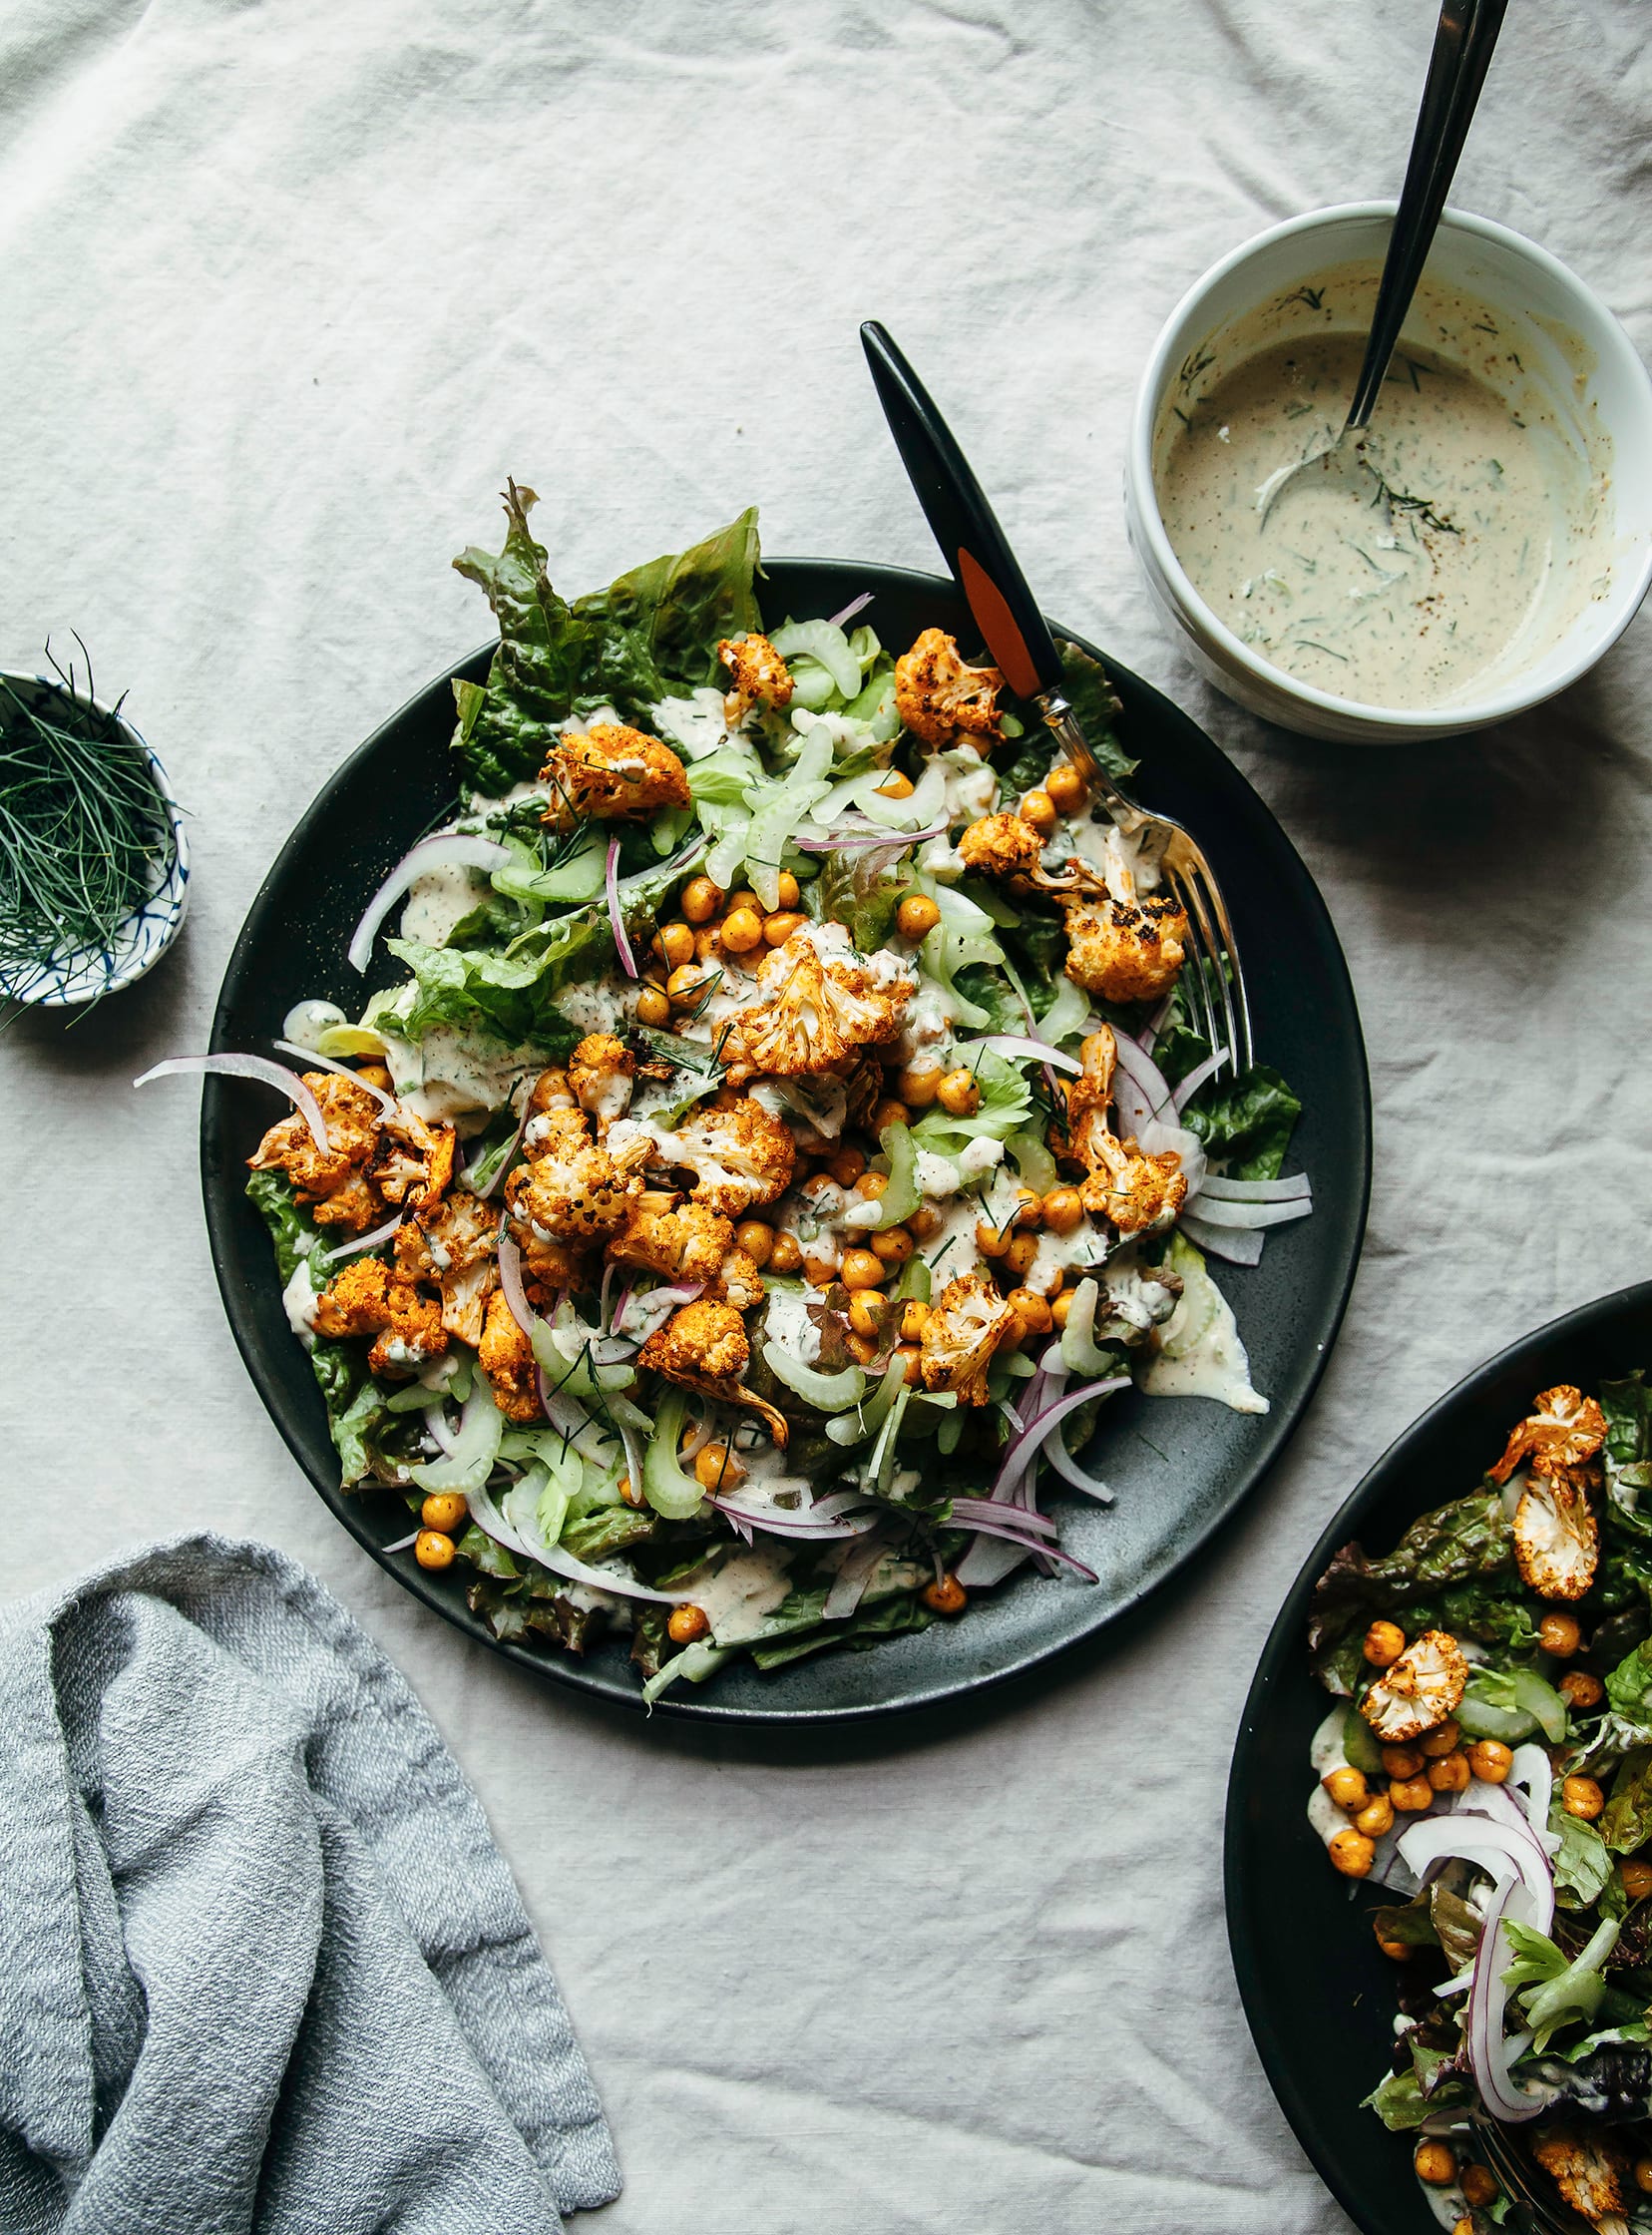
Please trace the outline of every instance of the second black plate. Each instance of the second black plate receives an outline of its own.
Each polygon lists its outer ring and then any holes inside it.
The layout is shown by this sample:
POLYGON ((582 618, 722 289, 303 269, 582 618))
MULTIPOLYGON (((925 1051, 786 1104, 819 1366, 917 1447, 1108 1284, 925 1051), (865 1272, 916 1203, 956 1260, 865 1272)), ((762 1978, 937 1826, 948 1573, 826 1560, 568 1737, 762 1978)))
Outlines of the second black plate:
MULTIPOLYGON (((1338 940, 1314 881, 1266 806, 1212 740, 1160 693, 1107 661, 1142 801, 1185 822, 1204 846, 1229 902, 1246 972, 1260 1058, 1290 1079, 1305 1105, 1290 1162, 1313 1175, 1315 1215, 1275 1231, 1257 1269, 1219 1268, 1271 1414, 1242 1417, 1208 1401, 1123 1398, 1109 1408, 1094 1451, 1118 1497, 1109 1510, 1078 1499, 1060 1509, 1064 1540, 1101 1577, 1095 1586, 1028 1575, 973 1606, 965 1618, 861 1651, 826 1653, 766 1677, 746 1662, 731 1663, 702 1691, 679 1686, 660 1708, 699 1717, 815 1721, 917 1707, 1006 1678, 1103 1627, 1176 1572, 1263 1476, 1290 1436, 1319 1378, 1342 1317, 1363 1234, 1370 1172, 1369 1086, 1357 1008, 1338 940)), ((481 677, 490 657, 485 649, 418 694, 342 764, 298 824, 254 902, 230 960, 214 1020, 211 1048, 266 1052, 295 1000, 320 996, 358 1013, 364 990, 344 957, 350 933, 380 880, 453 796, 451 673, 481 677)), ((266 1091, 214 1078, 206 1083, 202 1127, 203 1178, 213 1261, 236 1342, 273 1421, 335 1517, 407 1587, 480 1640, 561 1681, 639 1705, 638 1682, 620 1641, 578 1658, 498 1642, 467 1606, 458 1573, 435 1577, 380 1548, 407 1534, 407 1508, 387 1492, 342 1495, 320 1395, 284 1315, 265 1230, 243 1193, 245 1162, 272 1116, 266 1091)), ((843 562, 771 561, 761 595, 769 618, 828 616, 865 589, 875 594, 867 619, 897 648, 934 624, 969 638, 970 620, 951 584, 923 575, 843 562)))

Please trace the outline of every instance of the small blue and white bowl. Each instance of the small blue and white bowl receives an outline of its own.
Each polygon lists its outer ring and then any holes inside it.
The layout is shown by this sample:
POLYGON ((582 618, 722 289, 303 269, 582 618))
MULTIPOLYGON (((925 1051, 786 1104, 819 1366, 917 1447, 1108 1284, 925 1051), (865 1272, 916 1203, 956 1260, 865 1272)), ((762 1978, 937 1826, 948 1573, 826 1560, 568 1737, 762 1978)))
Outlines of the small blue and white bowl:
POLYGON ((72 1007, 92 1002, 131 985, 147 973, 177 937, 188 908, 190 865, 184 818, 162 761, 128 718, 82 692, 71 691, 55 678, 2 671, 4 681, 26 702, 45 708, 48 701, 94 709, 113 721, 142 754, 167 815, 174 844, 170 863, 157 861, 155 890, 125 921, 106 948, 59 954, 44 971, 34 971, 25 982, 0 974, 0 1004, 14 1000, 31 1007, 72 1007))

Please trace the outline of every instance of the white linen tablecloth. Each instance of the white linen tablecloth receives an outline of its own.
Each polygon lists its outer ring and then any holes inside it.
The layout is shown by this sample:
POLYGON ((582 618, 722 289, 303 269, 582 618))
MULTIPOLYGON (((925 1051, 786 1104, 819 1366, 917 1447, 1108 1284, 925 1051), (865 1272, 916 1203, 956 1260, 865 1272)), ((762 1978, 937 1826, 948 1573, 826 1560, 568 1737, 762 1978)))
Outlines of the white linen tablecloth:
MULTIPOLYGON (((1219 1873, 1224 1774, 1244 1688, 1278 1599, 1335 1502, 1416 1411, 1507 1338, 1646 1269, 1652 1111, 1646 1088, 1652 621, 1559 704, 1466 744, 1365 758, 1272 734, 1197 683, 1149 611, 1122 534, 1119 465, 1135 378, 1160 320, 1198 271, 1254 229, 1308 207, 1396 190, 1434 26, 1433 0, 10 0, 0 12, 0 663, 28 667, 79 628, 193 808, 194 908, 184 943, 148 983, 72 1029, 30 1018, 0 1044, 8 1276, 0 1395, 7 1593, 58 1580, 138 1538, 195 1526, 270 1539, 314 1566, 409 1673, 478 1788, 547 1944, 614 2126, 627 2181, 610 2235, 945 2230, 1292 2235, 1344 2225, 1283 2124, 1250 2045, 1225 1951, 1219 1873), (1318 875, 1347 946, 1369 1037, 1379 1150, 1370 1237, 1339 1353, 1287 1460, 1198 1571, 1124 1647, 932 1741, 894 1727, 810 1755, 600 1711, 471 1647, 386 1580, 327 1518, 261 1412, 221 1318, 200 1213, 194 1090, 128 1088, 150 1061, 202 1046, 233 932, 284 834, 339 758, 416 686, 487 634, 483 604, 446 562, 494 533, 505 474, 533 483, 557 581, 581 590, 759 501, 769 550, 937 564, 864 374, 855 327, 886 317, 955 420, 1046 605, 1187 704, 1257 781, 1318 875)), ((1648 185, 1652 60, 1636 0, 1512 8, 1454 199, 1535 235, 1582 273, 1652 349, 1648 185)))

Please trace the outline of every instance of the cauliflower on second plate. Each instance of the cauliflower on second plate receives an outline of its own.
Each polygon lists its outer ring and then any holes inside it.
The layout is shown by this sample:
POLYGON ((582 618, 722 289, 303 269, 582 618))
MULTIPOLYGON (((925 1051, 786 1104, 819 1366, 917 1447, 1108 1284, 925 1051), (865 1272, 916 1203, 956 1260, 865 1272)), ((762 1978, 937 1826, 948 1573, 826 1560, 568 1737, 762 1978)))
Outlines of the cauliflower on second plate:
POLYGON ((999 1348, 1015 1333, 1018 1323, 1014 1309, 985 1275, 978 1271, 953 1278, 941 1292, 924 1321, 920 1341, 920 1367, 924 1387, 931 1391, 952 1390, 961 1405, 984 1406, 989 1402, 988 1371, 999 1348))
POLYGON ((1116 1039, 1110 1027, 1103 1026, 1082 1043, 1083 1074, 1066 1086, 1065 1154, 1086 1166, 1088 1174, 1079 1191, 1084 1210, 1109 1220, 1120 1233, 1132 1234, 1161 1229, 1178 1216, 1187 1194, 1187 1181, 1175 1150, 1145 1153, 1132 1138, 1121 1143, 1110 1130, 1107 1118, 1116 1060, 1116 1039))
POLYGON ((997 876, 1032 875, 1039 868, 1044 842, 1037 829, 1016 812, 997 812, 966 828, 958 842, 958 855, 966 868, 997 876))
POLYGON ((1542 1597, 1571 1601, 1585 1595, 1593 1580, 1599 1558, 1599 1529, 1583 1488, 1564 1477, 1533 1474, 1518 1501, 1512 1526, 1516 1562, 1523 1580, 1542 1597))
POLYGON ((796 1147, 789 1127, 749 1099, 730 1098, 726 1106, 700 1107, 678 1123, 670 1137, 669 1158, 695 1172, 691 1199, 732 1218, 777 1200, 791 1182, 796 1160, 796 1147))
POLYGON ((1406 1744, 1445 1723, 1455 1711, 1467 1682, 1467 1663, 1453 1635, 1433 1628, 1420 1634, 1392 1664, 1384 1668, 1361 1702, 1361 1710, 1374 1732, 1386 1744, 1406 1744))

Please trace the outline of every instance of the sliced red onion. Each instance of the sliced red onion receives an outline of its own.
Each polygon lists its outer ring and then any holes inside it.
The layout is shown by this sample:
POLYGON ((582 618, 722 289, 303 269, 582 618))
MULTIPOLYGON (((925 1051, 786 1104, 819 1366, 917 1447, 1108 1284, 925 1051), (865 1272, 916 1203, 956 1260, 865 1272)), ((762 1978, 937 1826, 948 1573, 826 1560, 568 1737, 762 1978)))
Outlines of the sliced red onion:
POLYGON ((376 1246, 395 1235, 402 1225, 402 1214, 399 1210, 394 1216, 369 1232, 337 1246, 320 1252, 328 1263, 335 1263, 376 1246))
POLYGON ((322 1056, 289 1040, 277 1039, 271 1044, 282 1052, 300 1059, 307 1065, 350 1080, 375 1100, 384 1111, 393 1112, 397 1106, 397 1099, 393 1094, 360 1076, 352 1067, 342 1062, 322 1056))
POLYGON ((816 836, 799 831, 789 841, 801 851, 826 854, 886 846, 899 850, 946 835, 950 825, 945 822, 912 832, 889 827, 865 831, 840 829, 816 836))
POLYGON ((956 1570, 959 1581, 971 1588, 991 1587, 1001 1581, 1032 1557, 1032 1546, 1024 1540, 1014 1540, 978 1532, 961 1560, 956 1570))
POLYGON ((996 1501, 1002 1498, 1059 1422, 1089 1400, 1129 1386, 1129 1377, 1111 1377, 1087 1383, 1066 1394, 1032 1419, 1010 1441, 990 1495, 996 1501))
POLYGON ((873 602, 874 593, 867 591, 860 594, 838 613, 829 619, 825 626, 841 628, 873 602))
POLYGON ((1163 998, 1139 1034, 1139 1044, 1143 1051, 1150 1055, 1156 1045, 1157 1038, 1167 1020, 1174 1002, 1175 992, 1173 987, 1163 998))
POLYGON ((506 866, 512 858, 508 848, 479 834, 442 833, 428 838, 413 847, 382 884, 366 908, 348 947, 348 961, 358 974, 366 973, 377 932, 394 906, 421 874, 440 867, 461 866, 491 871, 506 866))
POLYGON ((966 1525, 973 1531, 1010 1541, 1028 1554, 1038 1553, 1071 1568, 1086 1580, 1093 1583, 1099 1581, 1096 1572, 1055 1544, 1031 1540, 1026 1532, 1027 1517, 1014 1508, 1000 1507, 993 1510, 1005 1518, 989 1520, 978 1518, 966 1525))
POLYGON ((531 1337, 538 1319, 527 1297, 522 1277, 520 1248, 502 1222, 497 1248, 501 1288, 513 1317, 523 1334, 531 1337))
POLYGON ((320 1105, 301 1077, 271 1060, 249 1055, 226 1053, 169 1059, 157 1064, 133 1082, 135 1089, 163 1077, 203 1074, 252 1080, 270 1086, 290 1100, 304 1118, 318 1151, 324 1156, 333 1153, 320 1105))
POLYGON ((444 1400, 439 1398, 421 1412, 428 1431, 444 1453, 450 1458, 458 1455, 459 1447, 457 1431, 446 1420, 444 1400))
POLYGON ((1510 2079, 1510 2066, 1530 2043, 1530 2033, 1521 2033, 1505 2040, 1503 2027, 1508 1990, 1503 1977, 1512 1955, 1502 1930, 1506 1915, 1530 1907, 1530 1891, 1522 1882, 1500 1882, 1483 1920, 1463 2028, 1473 2076, 1486 2108, 1502 2122, 1520 2122, 1541 2114, 1549 2098, 1533 2094, 1510 2079))
POLYGON ((814 1542, 861 1537, 876 1525, 877 1515, 870 1513, 858 1520, 815 1519, 817 1508, 793 1513, 775 1509, 752 1509, 724 1496, 707 1492, 705 1502, 729 1519, 774 1536, 814 1542))
POLYGON ((985 1050, 1016 1060, 1030 1060, 1081 1077, 1083 1066, 1079 1060, 1054 1049, 1049 1043, 1032 1037, 1004 1034, 996 1034, 956 1044, 965 1061, 973 1050, 985 1050))
MULTIPOLYGON (((1135 1099, 1144 1106, 1143 1122, 1163 1115, 1174 1108, 1172 1091, 1154 1062, 1130 1036, 1114 1028, 1118 1070, 1124 1074, 1136 1091, 1135 1099)), ((1134 1123, 1128 1129, 1139 1134, 1139 1123, 1134 1123)))
POLYGON ((1427 1817, 1410 1827, 1398 1842, 1402 1860, 1424 1880, 1448 1861, 1461 1859, 1500 1881, 1516 1874, 1532 1895, 1536 1928, 1547 1934, 1553 1918, 1554 1886, 1549 1859, 1529 1826, 1455 1814, 1427 1817))
POLYGON ((628 1338, 641 1341, 663 1324, 679 1306, 692 1301, 701 1294, 704 1283, 687 1283, 655 1288, 636 1296, 628 1287, 616 1311, 613 1331, 617 1334, 623 1331, 628 1338))
POLYGON ((1042 1457, 1067 1483, 1103 1505, 1114 1503, 1115 1494, 1102 1480, 1087 1473, 1067 1451, 1060 1435, 1053 1435, 1041 1447, 1042 1457))
POLYGON ((855 1612, 887 1549, 887 1542, 881 1533, 873 1532, 844 1557, 821 1610, 825 1619, 845 1618, 855 1612))
POLYGON ((1179 1115, 1193 1096, 1230 1058, 1230 1050, 1224 1046, 1210 1055, 1178 1083, 1172 1092, 1171 1101, 1174 1109, 1179 1115))
POLYGON ((1257 1230, 1293 1221, 1311 1214, 1312 1204, 1305 1198, 1269 1202, 1243 1201, 1209 1197, 1201 1190, 1197 1215, 1204 1226, 1230 1231, 1257 1230))
POLYGON ((398 1554, 414 1547, 422 1531, 416 1530, 404 1537, 379 1548, 380 1552, 386 1556, 398 1554))
POLYGON ((1505 1789, 1514 1796, 1540 1840, 1546 1843, 1555 1836, 1548 1830, 1554 1780, 1553 1768, 1546 1748, 1529 1741, 1514 1748, 1505 1789))
POLYGON ((606 888, 608 912, 619 961, 626 977, 634 981, 638 975, 623 921, 619 894, 618 867, 620 840, 615 835, 609 843, 606 865, 606 888))
MULTIPOLYGON (((1547 1787, 1544 1792, 1544 1815, 1539 1821, 1524 1791, 1512 1786, 1513 1770, 1508 1784, 1498 1784, 1471 1777, 1468 1785, 1452 1799, 1451 1811, 1460 1815, 1477 1815, 1512 1826, 1518 1833, 1534 1835, 1545 1854, 1550 1858, 1559 1847, 1558 1835, 1548 1832, 1546 1815, 1547 1787)), ((1544 1756, 1544 1767, 1551 1785, 1553 1776, 1544 1756)))
POLYGON ((1215 1174, 1207 1175, 1199 1193, 1216 1199, 1242 1202, 1289 1201, 1311 1197, 1311 1183, 1306 1173, 1297 1173, 1271 1180, 1248 1180, 1215 1174))
POLYGON ((1219 1228, 1208 1224, 1194 1212, 1184 1211, 1179 1221, 1180 1229, 1204 1251, 1240 1265, 1253 1266, 1260 1262, 1265 1236, 1260 1231, 1219 1228))
MULTIPOLYGON (((536 1522, 526 1520, 514 1509, 508 1525, 514 1530, 519 1546, 527 1557, 560 1576, 616 1595, 669 1605, 681 1604, 693 1598, 690 1589, 661 1590, 591 1565, 546 1541, 536 1522)), ((472 1514, 477 1513, 475 1496, 470 1499, 472 1514)))
POLYGON ((956 1497, 952 1502, 952 1519, 968 1527, 979 1515, 991 1524, 1013 1514, 1020 1530, 1026 1534, 1053 1538, 1059 1534, 1056 1525, 1045 1517, 1030 1511, 1024 1506, 1006 1501, 990 1501, 956 1497))

